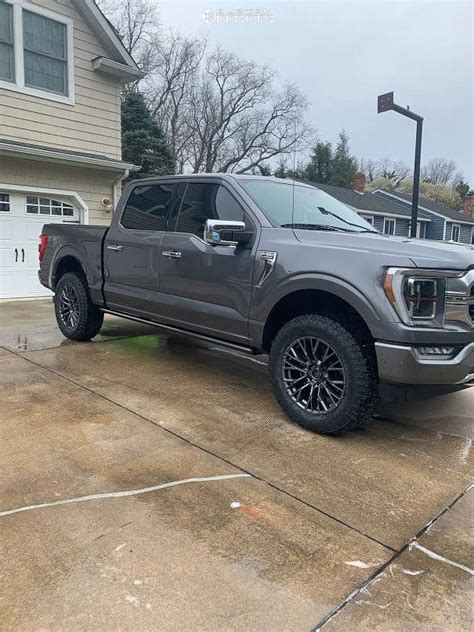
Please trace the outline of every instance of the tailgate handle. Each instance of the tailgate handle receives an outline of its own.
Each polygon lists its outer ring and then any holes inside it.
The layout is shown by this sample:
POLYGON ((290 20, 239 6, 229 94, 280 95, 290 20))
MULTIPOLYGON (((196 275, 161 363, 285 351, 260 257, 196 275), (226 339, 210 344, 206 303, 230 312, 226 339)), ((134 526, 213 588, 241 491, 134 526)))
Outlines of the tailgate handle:
POLYGON ((119 245, 107 245, 107 249, 115 251, 121 251, 123 248, 123 246, 119 245))
POLYGON ((182 253, 177 251, 163 251, 161 255, 170 258, 174 258, 178 259, 182 257, 182 253))

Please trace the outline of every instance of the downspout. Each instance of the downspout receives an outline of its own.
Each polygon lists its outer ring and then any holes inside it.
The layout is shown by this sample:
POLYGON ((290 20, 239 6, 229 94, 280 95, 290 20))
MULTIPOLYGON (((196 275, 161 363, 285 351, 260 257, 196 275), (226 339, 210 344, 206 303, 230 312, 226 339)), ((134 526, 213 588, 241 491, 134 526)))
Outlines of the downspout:
POLYGON ((121 189, 121 184, 129 175, 129 170, 125 169, 121 175, 117 179, 113 181, 113 213, 116 209, 120 198, 121 193, 120 193, 119 189, 121 189))

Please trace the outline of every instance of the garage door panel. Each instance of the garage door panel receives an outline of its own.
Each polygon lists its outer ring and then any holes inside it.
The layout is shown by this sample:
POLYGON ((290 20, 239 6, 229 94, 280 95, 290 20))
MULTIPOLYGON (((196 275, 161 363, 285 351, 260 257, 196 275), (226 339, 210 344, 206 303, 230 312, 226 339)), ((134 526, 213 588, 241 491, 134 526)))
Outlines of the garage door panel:
POLYGON ((1 218, 0 223, 0 242, 10 241, 13 237, 13 223, 12 219, 8 218, 8 219, 1 218))
POLYGON ((79 220, 79 212, 66 199, 60 200, 54 196, 45 194, 38 196, 28 194, 28 205, 25 193, 9 193, 9 206, 8 217, 0 217, 0 297, 5 298, 19 298, 26 297, 47 296, 52 293, 40 284, 38 278, 38 250, 39 238, 44 224, 70 222, 79 220), (49 214, 39 213, 44 208, 49 209, 49 214))

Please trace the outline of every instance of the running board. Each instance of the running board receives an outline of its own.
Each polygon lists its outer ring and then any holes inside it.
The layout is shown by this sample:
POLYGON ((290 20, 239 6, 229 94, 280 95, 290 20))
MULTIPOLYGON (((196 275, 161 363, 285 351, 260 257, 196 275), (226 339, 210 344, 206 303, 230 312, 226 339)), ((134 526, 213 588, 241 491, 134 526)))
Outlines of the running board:
POLYGON ((137 322, 155 327, 166 332, 171 332, 199 339, 203 341, 208 342, 222 346, 232 348, 248 354, 255 355, 254 350, 250 347, 236 343, 227 342, 220 339, 172 326, 159 323, 143 318, 121 313, 105 308, 99 308, 102 312, 137 322))

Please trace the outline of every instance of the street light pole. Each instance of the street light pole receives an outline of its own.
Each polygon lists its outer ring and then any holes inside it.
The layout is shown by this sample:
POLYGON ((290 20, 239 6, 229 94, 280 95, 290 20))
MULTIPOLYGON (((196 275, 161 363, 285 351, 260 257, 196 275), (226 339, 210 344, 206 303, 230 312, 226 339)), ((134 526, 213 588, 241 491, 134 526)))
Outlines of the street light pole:
POLYGON ((421 153, 423 122, 423 117, 414 113, 407 108, 404 108, 394 103, 393 98, 395 93, 391 92, 378 96, 378 113, 392 110, 416 121, 416 135, 413 180, 412 207, 410 235, 412 238, 416 238, 417 228, 418 208, 420 177, 421 153))

